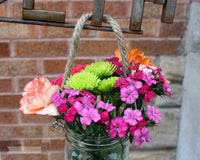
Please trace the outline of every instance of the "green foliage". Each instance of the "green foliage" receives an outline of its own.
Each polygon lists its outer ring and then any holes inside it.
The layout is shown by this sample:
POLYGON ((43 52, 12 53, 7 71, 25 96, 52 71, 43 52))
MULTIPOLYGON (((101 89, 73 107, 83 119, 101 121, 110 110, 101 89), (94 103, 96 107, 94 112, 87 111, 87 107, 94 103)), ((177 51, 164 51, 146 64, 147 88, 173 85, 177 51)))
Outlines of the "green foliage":
POLYGON ((68 86, 75 90, 84 90, 82 89, 86 90, 91 91, 96 87, 97 87, 97 86, 100 81, 100 79, 93 73, 88 72, 84 71, 77 73, 72 76, 70 76, 70 77, 66 82, 66 86, 68 86))
POLYGON ((116 66, 108 62, 105 62, 104 61, 100 62, 93 63, 90 65, 86 66, 85 71, 87 71, 95 74, 102 79, 112 75, 116 70, 116 66))
POLYGON ((112 78, 104 79, 101 81, 99 83, 97 87, 97 91, 101 93, 110 93, 114 88, 116 81, 117 79, 118 81, 119 77, 110 77, 112 78))

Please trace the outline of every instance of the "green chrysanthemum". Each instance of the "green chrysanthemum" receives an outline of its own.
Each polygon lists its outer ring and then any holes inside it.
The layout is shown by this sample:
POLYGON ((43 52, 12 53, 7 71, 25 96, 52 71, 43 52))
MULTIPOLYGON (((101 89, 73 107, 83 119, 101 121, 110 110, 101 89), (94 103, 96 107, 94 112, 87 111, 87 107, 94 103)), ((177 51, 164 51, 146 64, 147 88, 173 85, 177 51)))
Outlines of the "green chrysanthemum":
POLYGON ((75 90, 84 90, 82 89, 90 91, 94 89, 98 84, 100 81, 101 80, 97 77, 98 76, 94 74, 89 72, 83 71, 78 73, 77 73, 70 77, 66 82, 66 86, 68 86, 75 90))
POLYGON ((112 78, 105 79, 99 82, 98 86, 97 87, 97 91, 103 93, 108 93, 112 91, 113 90, 116 83, 116 79, 117 80, 120 78, 118 77, 110 77, 112 78))
POLYGON ((115 72, 116 68, 116 66, 108 62, 102 62, 104 61, 100 62, 92 63, 92 64, 87 66, 85 69, 85 71, 89 71, 89 72, 97 74, 98 77, 103 78, 110 76, 115 72))

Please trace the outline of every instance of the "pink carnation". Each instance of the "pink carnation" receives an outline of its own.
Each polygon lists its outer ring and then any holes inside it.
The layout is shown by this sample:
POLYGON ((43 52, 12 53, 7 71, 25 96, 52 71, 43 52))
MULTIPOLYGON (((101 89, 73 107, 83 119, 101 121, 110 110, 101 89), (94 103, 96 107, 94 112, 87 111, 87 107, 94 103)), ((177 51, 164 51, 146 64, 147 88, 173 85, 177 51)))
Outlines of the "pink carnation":
POLYGON ((38 114, 47 115, 51 115, 55 116, 60 114, 59 113, 56 106, 55 106, 51 100, 52 95, 58 91, 59 90, 59 86, 57 85, 51 85, 50 81, 47 79, 43 77, 41 77, 38 79, 36 78, 28 83, 27 84, 24 89, 23 96, 21 100, 20 101, 20 110, 25 114, 38 114))
POLYGON ((54 85, 59 85, 57 86, 61 87, 63 79, 63 76, 65 75, 61 75, 59 76, 55 79, 51 81, 51 84, 54 85))
POLYGON ((159 123, 159 120, 163 119, 162 118, 162 116, 159 111, 155 106, 152 106, 148 105, 147 108, 146 116, 151 120, 155 121, 155 123, 159 123))
POLYGON ((148 134, 149 130, 146 128, 140 128, 142 129, 137 129, 134 133, 135 139, 134 144, 138 146, 141 146, 142 143, 146 141, 146 142, 150 142, 150 136, 148 134))
POLYGON ((88 65, 78 65, 75 67, 74 65, 71 75, 73 75, 80 72, 85 69, 85 67, 88 65))

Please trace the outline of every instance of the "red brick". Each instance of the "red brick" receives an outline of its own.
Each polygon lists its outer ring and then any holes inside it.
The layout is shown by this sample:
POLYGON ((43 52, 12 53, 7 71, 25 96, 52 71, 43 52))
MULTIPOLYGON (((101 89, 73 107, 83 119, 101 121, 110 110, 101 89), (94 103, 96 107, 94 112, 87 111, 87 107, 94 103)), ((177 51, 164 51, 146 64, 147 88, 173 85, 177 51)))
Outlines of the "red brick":
POLYGON ((14 138, 12 137, 18 138, 39 137, 44 137, 45 135, 45 130, 41 125, 39 126, 32 126, 28 125, 30 126, 6 126, 8 127, 1 126, 0 129, 0 137, 3 138, 14 138))
POLYGON ((49 126, 48 129, 48 136, 51 137, 61 137, 61 138, 65 137, 65 131, 61 128, 56 128, 56 129, 51 126, 49 126))
POLYGON ((148 2, 145 2, 143 16, 145 19, 146 17, 149 18, 147 17, 161 18, 162 9, 162 5, 160 5, 148 2))
POLYGON ((134 48, 135 47, 142 51, 144 51, 145 54, 153 55, 162 54, 177 54, 181 53, 182 41, 180 40, 142 40, 138 41, 134 40, 135 41, 130 41, 130 48, 134 48))
POLYGON ((20 18, 21 20, 22 16, 22 1, 18 2, 13 2, 15 1, 9 3, 10 13, 10 17, 15 18, 20 18))
POLYGON ((50 160, 64 160, 64 153, 50 153, 50 160))
POLYGON ((35 77, 31 78, 18 78, 17 83, 18 81, 18 91, 21 91, 19 92, 23 91, 23 90, 25 86, 28 82, 33 80, 34 78, 35 77))
POLYGON ((18 41, 14 42, 15 51, 15 55, 18 56, 53 56, 67 56, 68 50, 68 41, 28 41, 30 42, 24 41, 18 41))
POLYGON ((32 37, 36 37, 37 35, 37 33, 36 26, 31 25, 19 24, 3 23, 1 24, 0 25, 0 37, 3 38, 17 38, 32 37))
POLYGON ((175 19, 185 19, 186 18, 187 4, 185 3, 177 3, 176 9, 175 12, 175 19))
POLYGON ((0 7, 0 17, 6 17, 6 13, 5 4, 1 4, 0 7))
POLYGON ((112 40, 107 41, 105 40, 89 40, 85 41, 81 41, 79 45, 78 50, 77 56, 81 55, 82 57, 82 55, 99 56, 103 55, 105 56, 110 55, 114 55, 114 50, 115 50, 117 46, 117 42, 112 40))
POLYGON ((55 121, 56 120, 52 117, 47 115, 24 115, 21 111, 20 116, 20 118, 22 123, 51 123, 55 121))
POLYGON ((131 9, 131 2, 129 1, 121 1, 113 2, 105 1, 105 6, 104 13, 109 15, 113 17, 123 18, 127 17, 128 18, 130 17, 131 9))
POLYGON ((9 147, 20 147, 21 145, 19 140, 6 140, 8 141, 4 140, 0 140, 0 152, 8 152, 9 151, 9 147))
POLYGON ((12 80, 10 79, 0 79, 0 92, 9 92, 13 91, 12 80))
POLYGON ((0 98, 0 108, 11 109, 19 108, 19 102, 22 96, 20 95, 1 95, 0 98))
POLYGON ((42 2, 41 1, 39 2, 35 1, 35 9, 47 10, 54 11, 62 12, 67 11, 67 3, 66 1, 58 0, 54 1, 48 0, 46 0, 42 2))
MULTIPOLYGON (((10 53, 9 44, 5 42, 1 42, 3 43, 0 43, 0 57, 9 57, 10 55, 10 53)), ((0 32, 1 32, 1 31, 0 30, 0 32)))
POLYGON ((36 154, 37 153, 31 154, 31 151, 30 154, 24 153, 26 154, 3 154, 1 155, 2 159, 0 160, 48 160, 48 157, 46 153, 42 153, 44 154, 40 153, 36 154))
POLYGON ((0 124, 4 124, 17 123, 18 122, 17 117, 17 112, 0 112, 0 124))
POLYGON ((184 29, 185 23, 186 22, 175 22, 172 24, 163 24, 163 22, 160 26, 159 36, 162 37, 183 37, 184 35, 185 27, 184 29))
POLYGON ((40 64, 39 60, 2 60, 0 63, 1 63, 0 68, 0 75, 4 76, 8 76, 23 75, 29 75, 40 74, 40 64))
MULTIPOLYGON (((60 74, 64 73, 65 68, 67 61, 68 60, 44 60, 44 73, 62 73, 60 74)), ((75 61, 75 65, 80 64, 86 64, 94 62, 94 60, 90 59, 83 59, 85 60, 76 59, 75 61)))
POLYGON ((71 6, 71 13, 73 18, 79 18, 82 14, 92 12, 93 10, 93 2, 87 1, 73 1, 75 2, 70 2, 72 3, 71 6))
MULTIPOLYGON (((63 28, 53 27, 41 26, 41 36, 44 37, 52 38, 55 37, 55 38, 62 37, 72 37, 72 36, 74 29, 70 28, 63 28)), ((92 37, 96 36, 97 32, 95 31, 83 30, 81 34, 81 37, 92 37)))
POLYGON ((41 151, 50 151, 63 150, 64 148, 65 140, 63 136, 63 139, 50 139, 34 140, 24 140, 24 145, 25 149, 27 147, 41 147, 41 151))

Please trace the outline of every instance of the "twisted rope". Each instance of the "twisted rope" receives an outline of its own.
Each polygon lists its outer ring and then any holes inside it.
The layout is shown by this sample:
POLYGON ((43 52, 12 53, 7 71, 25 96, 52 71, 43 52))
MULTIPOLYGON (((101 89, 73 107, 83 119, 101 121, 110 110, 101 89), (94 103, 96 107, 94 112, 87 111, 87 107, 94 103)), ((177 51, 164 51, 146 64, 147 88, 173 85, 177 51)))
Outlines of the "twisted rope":
MULTIPOLYGON (((65 68, 65 72, 61 88, 62 90, 64 89, 64 85, 67 79, 70 75, 72 71, 77 50, 80 37, 81 33, 86 22, 88 20, 92 18, 92 13, 89 13, 82 15, 80 19, 78 20, 75 28, 73 34, 72 38, 71 47, 69 52, 68 61, 65 68)), ((116 21, 111 17, 107 15, 104 15, 103 17, 103 21, 111 25, 112 28, 117 38, 118 44, 120 48, 120 52, 122 59, 123 66, 124 72, 124 74, 125 78, 128 74, 129 72, 129 64, 128 60, 126 47, 123 35, 120 27, 116 21)))

